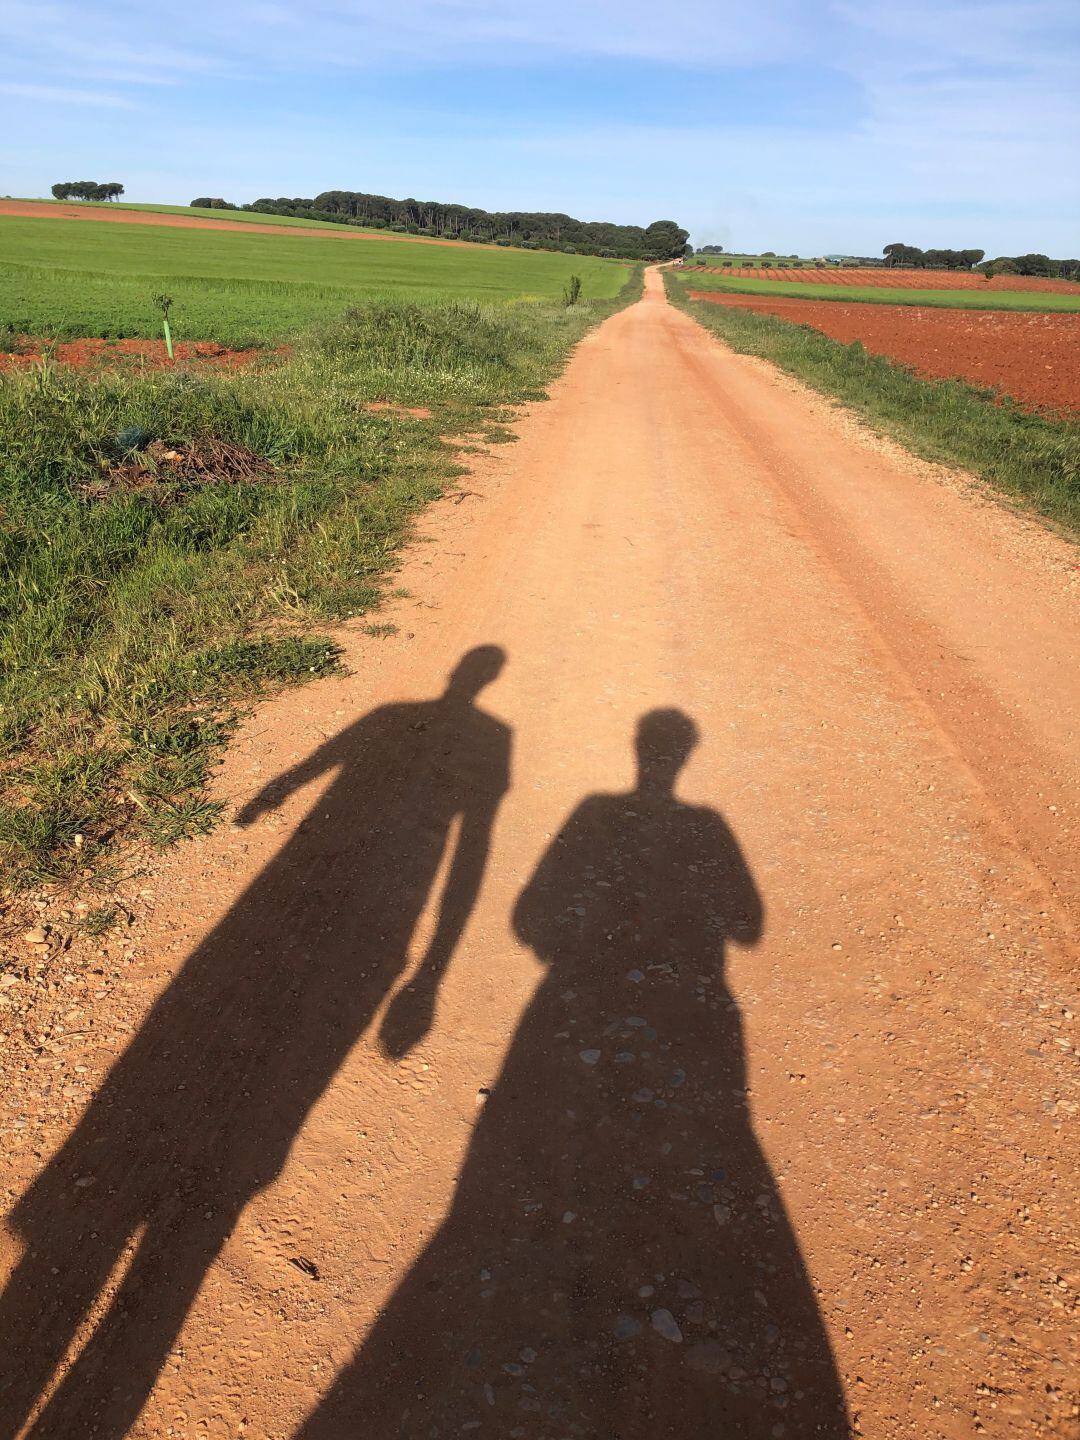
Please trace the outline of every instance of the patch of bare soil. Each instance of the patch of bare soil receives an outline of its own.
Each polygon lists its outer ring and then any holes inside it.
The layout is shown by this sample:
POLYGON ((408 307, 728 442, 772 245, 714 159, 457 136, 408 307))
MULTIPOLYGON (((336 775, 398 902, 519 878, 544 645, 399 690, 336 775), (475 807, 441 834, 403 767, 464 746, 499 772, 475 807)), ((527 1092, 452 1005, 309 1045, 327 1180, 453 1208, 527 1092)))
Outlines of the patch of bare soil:
POLYGON ((732 278, 750 278, 802 284, 808 283, 898 289, 929 289, 1030 292, 1080 294, 1080 283, 1056 278, 998 275, 988 278, 980 272, 857 268, 789 268, 727 267, 712 265, 699 268, 710 273, 720 273, 732 278))
POLYGON ((47 357, 52 363, 79 368, 92 368, 110 366, 167 367, 177 362, 233 368, 243 367, 269 355, 283 353, 259 348, 232 350, 211 341, 179 342, 174 344, 175 362, 170 360, 163 340, 86 338, 51 342, 26 336, 14 352, 0 352, 0 370, 30 366, 47 357))
POLYGON ((960 378, 1001 391, 1033 409, 1080 411, 1080 314, 955 310, 871 303, 820 302, 787 297, 733 295, 699 291, 690 293, 694 299, 775 315, 792 323, 808 325, 843 343, 861 342, 868 350, 908 364, 922 375, 937 378, 960 378))

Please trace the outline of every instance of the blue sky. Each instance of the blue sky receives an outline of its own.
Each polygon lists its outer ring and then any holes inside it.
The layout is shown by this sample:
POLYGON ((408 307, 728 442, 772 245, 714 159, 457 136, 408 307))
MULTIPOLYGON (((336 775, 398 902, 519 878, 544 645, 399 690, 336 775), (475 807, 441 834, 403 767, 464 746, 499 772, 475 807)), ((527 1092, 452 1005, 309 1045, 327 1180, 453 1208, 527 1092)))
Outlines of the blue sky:
POLYGON ((197 193, 240 200, 350 188, 504 208, 558 209, 586 218, 642 223, 670 217, 688 226, 694 242, 777 251, 878 253, 886 242, 985 248, 990 255, 1038 249, 1059 257, 1080 255, 1080 2, 969 3, 965 0, 759 0, 747 5, 658 6, 634 0, 395 0, 0 0, 0 43, 7 58, 0 86, 0 194, 39 195, 57 179, 120 179, 130 199, 184 204, 197 193))

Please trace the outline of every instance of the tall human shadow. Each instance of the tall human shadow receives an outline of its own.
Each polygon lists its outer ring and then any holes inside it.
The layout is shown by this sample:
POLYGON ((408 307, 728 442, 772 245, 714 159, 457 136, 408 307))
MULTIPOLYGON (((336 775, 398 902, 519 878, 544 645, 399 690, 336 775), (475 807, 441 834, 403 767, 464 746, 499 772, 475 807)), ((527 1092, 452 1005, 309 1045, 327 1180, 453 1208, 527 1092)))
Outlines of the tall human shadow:
POLYGON ((207 1271, 249 1199, 276 1178, 306 1117, 404 969, 410 940, 456 823, 456 838, 434 931, 413 983, 400 991, 387 1012, 379 1038, 385 1052, 399 1058, 421 1039, 431 1024, 436 991, 479 891, 496 810, 509 784, 510 731, 474 703, 504 664, 504 652, 489 645, 467 653, 436 700, 388 705, 367 715, 264 790, 237 817, 245 825, 327 770, 339 773, 294 836, 187 961, 105 1080, 66 1143, 15 1208, 14 1223, 27 1248, 0 1302, 0 1436, 14 1436, 44 1393, 80 1325, 127 1247, 136 1247, 116 1296, 29 1431, 36 1440, 119 1440, 136 1419, 207 1271))
POLYGON ((591 1440, 836 1439, 849 1434, 841 1385, 798 1244, 748 1116, 740 1013, 724 981, 725 944, 754 945, 763 931, 763 904, 735 839, 719 813, 679 801, 673 783, 697 739, 693 722, 676 710, 646 714, 637 733, 639 781, 631 793, 591 795, 571 815, 519 899, 513 924, 549 970, 523 1019, 478 1125, 447 1218, 326 1398, 301 1427, 296 1440, 408 1437, 587 1437, 591 1440))

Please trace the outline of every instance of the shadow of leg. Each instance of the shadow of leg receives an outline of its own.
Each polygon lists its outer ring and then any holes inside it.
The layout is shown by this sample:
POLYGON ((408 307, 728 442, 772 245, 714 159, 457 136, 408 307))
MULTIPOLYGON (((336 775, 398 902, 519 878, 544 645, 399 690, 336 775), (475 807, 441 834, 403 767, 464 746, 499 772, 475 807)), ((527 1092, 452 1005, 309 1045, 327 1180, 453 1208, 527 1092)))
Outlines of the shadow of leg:
POLYGON ((232 1216, 226 1226, 216 1221, 178 1231, 152 1228, 145 1234, 109 1309, 28 1434, 27 1440, 71 1440, 77 1436, 94 1436, 94 1440, 123 1440, 141 1411, 208 1270, 232 1228, 232 1216))
POLYGON ((115 1238, 116 1244, 94 1243, 81 1234, 72 1234, 66 1247, 29 1249, 14 1271, 0 1298, 0 1354, 3 1358, 3 1375, 0 1379, 0 1440, 12 1440, 21 1430, 35 1404, 48 1385, 121 1250, 124 1237, 115 1238))

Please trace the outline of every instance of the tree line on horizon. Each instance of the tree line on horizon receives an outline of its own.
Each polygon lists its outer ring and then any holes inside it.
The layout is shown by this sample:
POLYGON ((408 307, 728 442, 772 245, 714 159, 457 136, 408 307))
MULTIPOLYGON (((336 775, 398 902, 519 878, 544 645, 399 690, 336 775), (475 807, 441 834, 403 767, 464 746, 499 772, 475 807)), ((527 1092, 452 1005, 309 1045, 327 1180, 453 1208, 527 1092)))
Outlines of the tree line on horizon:
MULTIPOLYGON (((932 248, 925 249, 900 243, 893 243, 883 247, 883 258, 847 256, 843 262, 869 268, 880 267, 937 270, 957 270, 976 271, 991 278, 997 274, 1012 274, 1035 277, 1080 280, 1080 259, 1054 259, 1040 253, 1032 253, 1016 256, 1000 256, 986 262, 984 250, 979 248, 963 249, 932 248)), ((700 256, 719 256, 724 254, 724 245, 712 244, 699 247, 696 253, 700 256)), ((796 255, 776 257, 776 252, 762 250, 761 256, 797 261, 796 255)), ((767 268, 768 262, 761 262, 767 268)))
POLYGON ((1080 279, 1080 259, 1053 259, 1044 254, 1035 252, 1016 256, 1000 256, 984 263, 985 251, 981 249, 923 249, 897 242, 882 247, 886 265, 917 269, 978 270, 990 277, 1000 273, 1045 278, 1080 279))
POLYGON ((124 193, 125 186, 118 182, 107 182, 103 183, 85 180, 69 182, 59 182, 51 186, 51 193, 56 200, 78 199, 83 200, 114 201, 124 193))
POLYGON ((430 237, 634 260, 668 260, 687 254, 688 232, 672 220, 658 220, 645 227, 604 222, 585 222, 565 214, 542 212, 492 212, 459 204, 401 199, 362 192, 331 190, 310 198, 262 198, 239 207, 219 197, 199 197, 191 202, 194 207, 253 211, 318 221, 340 223, 430 237))

